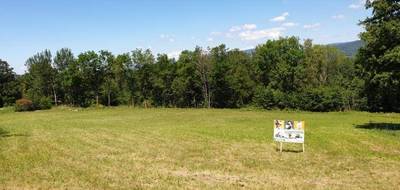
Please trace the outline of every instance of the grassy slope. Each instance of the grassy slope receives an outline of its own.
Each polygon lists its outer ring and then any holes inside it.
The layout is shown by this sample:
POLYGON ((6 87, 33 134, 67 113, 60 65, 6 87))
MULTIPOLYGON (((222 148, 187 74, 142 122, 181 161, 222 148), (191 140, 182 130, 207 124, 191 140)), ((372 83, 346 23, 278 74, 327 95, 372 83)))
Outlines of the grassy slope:
POLYGON ((144 188, 169 189, 184 188, 222 188, 226 189, 243 188, 263 189, 267 187, 299 189, 315 188, 320 189, 352 189, 356 188, 371 189, 394 189, 400 186, 400 130, 361 129, 354 126, 372 121, 386 123, 400 123, 400 114, 340 113, 314 113, 300 112, 225 110, 161 109, 140 109, 118 108, 94 110, 71 110, 67 108, 29 113, 15 113, 0 110, 0 188, 13 189, 64 189, 121 189, 144 188), (300 145, 284 145, 286 152, 279 154, 272 139, 272 119, 300 119, 306 121, 306 153, 295 152, 301 149, 300 145))

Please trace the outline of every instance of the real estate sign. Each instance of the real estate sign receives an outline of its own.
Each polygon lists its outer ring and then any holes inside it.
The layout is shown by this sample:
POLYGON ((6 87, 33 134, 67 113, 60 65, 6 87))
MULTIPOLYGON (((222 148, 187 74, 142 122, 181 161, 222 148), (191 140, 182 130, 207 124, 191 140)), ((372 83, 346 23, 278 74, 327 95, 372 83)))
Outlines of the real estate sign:
POLYGON ((274 140, 278 142, 299 143, 304 143, 304 132, 305 122, 303 121, 296 121, 286 120, 288 121, 282 120, 274 120, 274 140))

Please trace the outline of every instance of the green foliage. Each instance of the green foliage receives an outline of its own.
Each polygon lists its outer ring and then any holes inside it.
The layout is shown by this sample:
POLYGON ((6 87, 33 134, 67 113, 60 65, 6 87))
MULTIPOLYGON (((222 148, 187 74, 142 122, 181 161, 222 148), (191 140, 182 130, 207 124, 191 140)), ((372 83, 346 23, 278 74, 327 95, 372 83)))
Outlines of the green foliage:
POLYGON ((276 108, 276 103, 277 101, 275 100, 274 91, 270 86, 266 87, 262 86, 258 86, 255 92, 254 101, 256 105, 262 108, 267 109, 273 109, 275 106, 276 108))
POLYGON ((0 108, 4 106, 8 106, 14 104, 15 100, 21 97, 20 89, 18 83, 17 77, 13 70, 6 61, 4 61, 0 59, 0 108))
POLYGON ((245 53, 236 49, 228 52, 227 61, 230 66, 229 70, 226 74, 229 87, 232 91, 230 103, 231 105, 228 107, 243 107, 243 106, 251 103, 256 85, 255 69, 251 61, 251 57, 245 53))
POLYGON ((172 88, 173 81, 176 76, 176 65, 173 60, 169 59, 167 55, 163 54, 159 55, 158 55, 156 64, 154 66, 154 79, 153 84, 154 82, 153 89, 153 96, 154 104, 158 106, 170 107, 174 104, 173 100, 174 100, 172 88))
POLYGON ((393 15, 398 14, 398 1, 374 1, 367 4, 367 8, 373 8, 373 17, 366 19, 363 23, 368 31, 362 34, 365 45, 360 51, 355 62, 333 46, 315 45, 308 39, 302 45, 297 37, 281 38, 277 40, 270 40, 260 45, 250 54, 236 49, 230 50, 224 44, 205 50, 197 46, 193 51, 184 50, 177 61, 162 53, 155 57, 150 50, 137 49, 129 53, 114 56, 110 51, 88 51, 80 54, 75 58, 71 50, 64 48, 58 51, 53 60, 50 51, 46 50, 33 56, 27 60, 28 73, 20 77, 16 76, 5 62, 1 62, 0 69, 1 88, 0 105, 8 104, 23 95, 33 100, 33 105, 39 109, 46 109, 58 103, 87 107, 93 104, 110 106, 125 105, 152 107, 192 107, 239 108, 252 105, 268 109, 298 109, 321 112, 350 110, 399 111, 400 103, 400 55, 399 18, 393 15))
POLYGON ((42 98, 47 97, 55 97, 56 92, 55 90, 56 74, 55 70, 52 66, 52 56, 50 50, 46 50, 37 54, 30 58, 26 61, 26 65, 28 69, 27 75, 25 79, 28 86, 27 97, 32 100, 34 104, 38 104, 42 98))
MULTIPOLYGON (((297 37, 289 37, 271 40, 259 45, 253 52, 228 49, 224 44, 204 50, 197 46, 193 51, 183 50, 177 61, 162 53, 155 57, 150 50, 137 49, 129 53, 114 55, 107 51, 87 51, 75 57, 70 49, 64 48, 56 52, 54 60, 50 51, 45 50, 29 58, 26 62, 28 73, 18 77, 5 61, 0 60, 0 107, 13 104, 15 100, 24 97, 31 99, 36 109, 46 109, 59 103, 77 106, 87 107, 93 104, 112 106, 128 104, 149 107, 193 107, 238 108, 253 105, 267 109, 300 109, 314 111, 331 111, 354 110, 387 111, 400 112, 400 0, 369 0, 366 5, 366 9, 372 9, 372 16, 361 22, 367 31, 361 34, 362 46, 355 60, 334 47, 340 45, 314 45, 311 40, 305 40, 303 45, 297 37)), ((355 42, 345 48, 360 46, 359 42, 355 42)))
POLYGON ((331 88, 333 87, 328 87, 320 86, 322 87, 306 89, 301 95, 299 106, 301 109, 311 111, 342 111, 344 108, 344 98, 342 92, 341 94, 341 89, 331 88))
POLYGON ((366 9, 372 9, 373 15, 360 23, 365 27, 366 31, 361 34, 361 39, 365 42, 365 46, 361 48, 357 56, 357 64, 362 67, 362 74, 365 84, 364 93, 367 99, 367 105, 369 110, 374 111, 389 111, 400 112, 400 0, 382 0, 378 1, 367 1, 366 9))
POLYGON ((78 56, 78 61, 80 68, 82 71, 82 78, 83 78, 87 88, 86 94, 90 97, 93 97, 96 102, 96 105, 100 104, 99 103, 100 90, 102 85, 104 81, 105 67, 105 63, 103 63, 107 60, 102 59, 101 60, 99 56, 96 52, 92 51, 88 51, 79 55, 78 56))
MULTIPOLYGON (((56 56, 54 57, 53 64, 56 71, 55 89, 58 96, 57 97, 60 102, 65 104, 69 103, 72 104, 74 98, 72 86, 71 88, 71 78, 73 78, 71 70, 72 65, 76 63, 75 57, 74 56, 71 50, 66 48, 62 48, 62 49, 56 52, 56 56)), ((75 72, 77 71, 72 71, 75 72)))
POLYGON ((154 57, 149 49, 148 49, 144 51, 140 49, 137 49, 132 52, 131 58, 132 57, 133 64, 135 68, 135 79, 137 86, 136 91, 137 89, 138 101, 140 101, 141 102, 152 98, 152 94, 154 77, 154 73, 153 71, 155 62, 154 57))
POLYGON ((255 54, 255 61, 256 67, 259 77, 260 82, 266 86, 270 85, 274 88, 284 91, 296 91, 301 83, 304 74, 303 69, 304 53, 298 39, 294 37, 288 38, 282 38, 278 40, 274 41, 270 40, 266 43, 262 45, 257 46, 255 54))
POLYGON ((212 86, 211 90, 212 98, 212 106, 219 108, 234 107, 233 92, 230 81, 229 73, 231 69, 232 65, 228 61, 228 50, 225 45, 221 45, 214 48, 212 48, 210 54, 213 67, 212 74, 211 73, 212 81, 211 79, 212 86))
POLYGON ((41 97, 41 98, 33 102, 34 106, 34 107, 36 110, 40 110, 51 109, 52 105, 52 102, 50 98, 48 97, 41 97))
POLYGON ((115 56, 109 51, 89 51, 79 54, 77 60, 69 49, 62 49, 57 52, 53 61, 51 55, 47 50, 27 60, 29 71, 22 79, 27 96, 32 99, 38 109, 48 108, 52 98, 54 103, 58 102, 85 107, 95 104, 97 108, 101 105, 113 106, 125 104, 149 107, 155 106, 170 107, 201 107, 238 108, 253 104, 266 109, 301 109, 313 111, 328 111, 362 109, 366 103, 360 93, 364 84, 362 80, 356 77, 358 70, 353 61, 336 49, 330 46, 313 45, 309 39, 302 46, 298 38, 290 37, 277 40, 270 40, 263 44, 258 46, 252 55, 236 49, 228 50, 224 44, 210 49, 206 51, 197 46, 194 51, 184 50, 177 61, 163 54, 159 54, 155 60, 151 51, 138 49, 131 52, 115 56))
POLYGON ((16 101, 15 106, 15 111, 19 112, 30 111, 34 110, 34 106, 32 101, 28 99, 22 98, 24 99, 20 99, 16 101))
POLYGON ((181 107, 198 107, 203 103, 201 103, 203 99, 202 94, 202 87, 200 75, 196 74, 196 65, 199 51, 195 52, 186 50, 182 52, 176 64, 176 76, 172 84, 171 88, 175 98, 174 103, 175 101, 176 106, 181 107))

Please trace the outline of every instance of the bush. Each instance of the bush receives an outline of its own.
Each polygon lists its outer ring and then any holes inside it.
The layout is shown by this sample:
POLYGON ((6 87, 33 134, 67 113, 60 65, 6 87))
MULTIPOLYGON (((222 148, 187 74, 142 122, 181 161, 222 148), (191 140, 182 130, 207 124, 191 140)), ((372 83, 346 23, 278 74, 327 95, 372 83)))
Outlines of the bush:
POLYGON ((328 111, 339 111, 344 109, 344 99, 342 94, 342 90, 338 88, 328 87, 316 87, 318 88, 311 89, 307 89, 302 93, 301 108, 301 109, 311 111, 327 112, 328 111))
POLYGON ((258 108, 259 107, 266 109, 271 109, 275 107, 276 105, 276 103, 274 99, 274 91, 269 87, 258 87, 255 92, 254 98, 254 102, 258 108))
POLYGON ((38 101, 34 102, 35 108, 35 109, 42 110, 47 109, 51 109, 52 105, 51 99, 47 97, 41 97, 38 101))
POLYGON ((22 98, 24 99, 20 99, 16 101, 15 107, 15 111, 19 112, 28 111, 33 111, 34 109, 34 107, 32 101, 28 99, 22 98))

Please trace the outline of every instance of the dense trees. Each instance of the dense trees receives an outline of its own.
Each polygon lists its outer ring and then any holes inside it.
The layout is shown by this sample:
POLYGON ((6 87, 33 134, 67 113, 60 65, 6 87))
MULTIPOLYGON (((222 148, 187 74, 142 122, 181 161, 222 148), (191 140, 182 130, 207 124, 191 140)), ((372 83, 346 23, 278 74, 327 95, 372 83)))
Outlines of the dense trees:
POLYGON ((254 96, 254 101, 259 105, 267 109, 274 108, 288 108, 315 111, 344 110, 349 110, 362 108, 363 104, 363 99, 358 95, 363 84, 356 74, 357 70, 352 59, 347 57, 341 52, 334 47, 318 45, 313 45, 311 40, 306 40, 302 46, 297 39, 292 37, 275 41, 271 41, 257 47, 254 58, 254 62, 256 65, 256 71, 260 81, 254 96))
POLYGON ((192 51, 186 50, 182 52, 178 60, 170 59, 166 54, 160 54, 155 57, 150 50, 137 49, 129 53, 114 55, 110 52, 103 50, 98 52, 90 51, 84 52, 75 57, 69 48, 57 51, 54 58, 48 50, 37 54, 27 60, 28 73, 21 77, 20 84, 24 84, 19 92, 24 92, 24 97, 31 99, 37 108, 47 108, 50 103, 72 105, 85 107, 100 104, 110 106, 118 105, 178 107, 238 108, 246 106, 257 106, 269 109, 301 109, 315 111, 348 110, 363 108, 364 102, 360 94, 364 82, 356 77, 357 69, 353 61, 335 48, 329 46, 315 45, 308 39, 302 45, 298 38, 291 37, 272 40, 258 46, 252 54, 246 53, 237 49, 229 50, 224 44, 213 48, 204 49, 197 47, 192 51))
POLYGON ((176 106, 181 107, 198 107, 202 106, 202 103, 204 99, 202 95, 202 87, 201 78, 196 70, 197 59, 200 52, 199 47, 194 51, 190 51, 186 50, 182 52, 176 64, 176 76, 173 82, 171 87, 174 95, 174 102, 176 106))
POLYGON ((114 56, 110 51, 87 51, 75 56, 70 49, 65 48, 56 52, 54 58, 48 49, 29 58, 26 62, 28 73, 18 77, 5 61, 0 60, 0 107, 13 104, 16 99, 23 97, 32 100, 35 109, 42 109, 59 104, 87 107, 100 104, 110 106, 116 105, 177 107, 238 108, 246 106, 255 106, 267 109, 298 109, 314 111, 353 110, 358 109, 376 111, 391 111, 400 112, 400 0, 383 0, 381 1, 367 1, 366 7, 373 10, 373 15, 362 22, 367 31, 360 35, 365 45, 361 48, 355 60, 346 56, 334 47, 322 45, 314 45, 311 40, 305 40, 303 44, 296 36, 271 40, 257 46, 254 52, 248 53, 236 49, 230 50, 225 45, 204 49, 197 47, 192 51, 186 50, 182 52, 177 60, 169 58, 165 53, 154 56, 150 50, 137 49, 131 52, 114 56))
POLYGON ((19 83, 18 83, 16 74, 14 73, 12 68, 11 68, 7 62, 0 59, 0 107, 2 107, 5 105, 11 105, 15 103, 16 99, 20 98, 21 94, 20 95, 19 83))
POLYGON ((366 32, 361 34, 361 39, 365 42, 365 46, 360 50, 357 58, 357 62, 362 68, 362 75, 365 80, 365 85, 364 94, 367 98, 368 102, 368 109, 372 111, 391 111, 400 112, 400 0, 381 0, 379 1, 367 1, 367 8, 373 10, 373 15, 360 23, 365 26, 366 32))
POLYGON ((281 39, 274 41, 269 41, 265 44, 259 45, 256 49, 255 57, 256 71, 259 77, 260 82, 257 94, 258 99, 262 99, 267 102, 264 103, 257 101, 266 108, 278 107, 281 108, 297 108, 296 94, 301 90, 301 86, 305 77, 304 66, 305 68, 303 48, 298 39, 294 37, 285 39, 281 39), (265 105, 270 104, 270 107, 265 105))
POLYGON ((57 94, 55 88, 56 77, 55 76, 55 70, 52 65, 52 56, 50 50, 46 50, 37 54, 30 58, 26 61, 26 65, 28 72, 25 78, 27 82, 26 91, 28 96, 33 102, 35 108, 43 109, 51 107, 51 97, 54 97, 55 101, 57 98, 57 94))
POLYGON ((49 49, 39 53, 26 60, 28 72, 21 76, 17 76, 5 61, 0 60, 0 107, 13 104, 16 99, 23 97, 32 100, 34 109, 42 109, 59 104, 78 106, 104 105, 111 106, 117 105, 177 107, 238 108, 248 106, 255 106, 267 109, 298 109, 314 111, 364 110, 400 112, 400 0, 387 0, 383 1, 367 1, 367 8, 373 9, 373 15, 362 22, 367 31, 360 35, 365 44, 360 50, 355 60, 346 56, 334 47, 322 45, 314 45, 311 40, 305 40, 303 44, 296 36, 271 40, 257 46, 254 52, 246 53, 237 49, 230 50, 224 45, 206 49, 196 47, 193 51, 187 50, 182 52, 177 60, 169 58, 165 53, 154 56, 150 50, 137 49, 131 52, 118 55, 103 50, 98 52, 92 51, 84 52, 75 57, 70 49, 65 48, 56 52, 54 59, 49 49))

